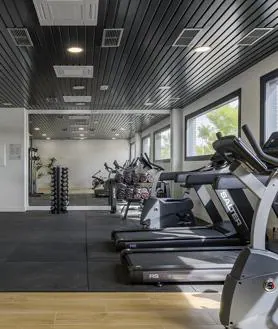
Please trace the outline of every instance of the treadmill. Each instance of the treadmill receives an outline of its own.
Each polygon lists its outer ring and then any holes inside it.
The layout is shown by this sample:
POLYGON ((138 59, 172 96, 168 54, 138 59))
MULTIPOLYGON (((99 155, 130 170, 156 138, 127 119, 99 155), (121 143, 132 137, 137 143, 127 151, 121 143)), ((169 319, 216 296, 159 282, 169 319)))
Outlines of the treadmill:
MULTIPOLYGON (((243 246, 228 246, 226 247, 199 247, 183 248, 171 250, 170 248, 158 249, 149 249, 123 250, 121 254, 121 261, 126 269, 130 283, 151 283, 155 284, 168 283, 205 282, 223 282, 228 274, 231 270, 236 259, 243 246)), ((233 156, 233 163, 237 161, 252 169, 256 172, 265 175, 269 174, 266 164, 259 159, 246 145, 241 139, 234 136, 224 137, 225 145, 220 143, 223 152, 229 151, 233 156)), ((241 173, 237 171, 238 167, 230 166, 230 170, 239 177, 241 173)), ((245 171, 240 178, 240 180, 248 180, 248 176, 245 171)), ((214 143, 216 150, 218 144, 214 143)), ((222 182, 220 187, 224 188, 222 182)), ((221 176, 217 181, 221 181, 221 176)), ((243 185, 239 182, 239 186, 243 185)))
POLYGON ((226 177, 228 179, 234 177, 228 173, 222 174, 216 171, 212 172, 206 172, 178 173, 175 180, 177 182, 183 182, 187 187, 194 188, 197 194, 213 223, 212 225, 192 227, 182 227, 166 228, 158 230, 153 230, 113 231, 112 234, 116 250, 150 248, 176 248, 200 246, 238 245, 247 244, 249 241, 252 218, 254 212, 252 207, 243 190, 244 189, 234 189, 232 184, 220 192, 214 191, 216 197, 222 205, 225 212, 230 220, 223 220, 217 208, 213 202, 205 186, 212 185, 215 179, 220 176, 226 177), (229 203, 227 208, 227 199, 229 203), (241 225, 237 225, 240 221, 241 225))

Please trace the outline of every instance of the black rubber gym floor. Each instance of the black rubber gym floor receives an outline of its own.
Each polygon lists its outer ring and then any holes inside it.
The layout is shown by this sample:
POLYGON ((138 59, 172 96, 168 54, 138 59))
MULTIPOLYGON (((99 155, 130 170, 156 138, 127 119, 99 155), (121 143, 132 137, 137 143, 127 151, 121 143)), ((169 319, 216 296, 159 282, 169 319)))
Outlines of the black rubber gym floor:
MULTIPOLYGON (((115 252, 110 238, 111 230, 123 226, 120 216, 107 214, 107 212, 73 211, 66 214, 52 215, 47 212, 40 212, 34 211, 25 213, 0 213, 0 291, 114 291, 217 291, 222 287, 216 286, 185 286, 167 285, 160 287, 150 285, 144 286, 128 285, 119 260, 119 254, 115 252)), ((126 226, 136 225, 130 221, 126 226)))
MULTIPOLYGON (((100 198, 102 197, 96 198, 91 195, 93 194, 69 194, 69 202, 70 206, 107 206, 108 204, 107 198, 100 198)), ((42 194, 44 195, 29 197, 29 205, 32 206, 50 206, 50 202, 51 196, 46 194, 42 194)))

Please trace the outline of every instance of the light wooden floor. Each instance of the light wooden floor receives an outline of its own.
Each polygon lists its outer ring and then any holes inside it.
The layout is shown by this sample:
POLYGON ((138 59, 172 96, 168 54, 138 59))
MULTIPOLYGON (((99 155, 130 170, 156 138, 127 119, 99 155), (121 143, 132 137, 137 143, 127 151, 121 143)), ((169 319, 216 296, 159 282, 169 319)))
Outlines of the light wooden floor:
POLYGON ((52 328, 67 329, 108 329, 218 329, 223 328, 219 323, 218 314, 220 294, 214 293, 120 293, 0 293, 0 328, 33 329, 37 328, 42 329, 52 328))

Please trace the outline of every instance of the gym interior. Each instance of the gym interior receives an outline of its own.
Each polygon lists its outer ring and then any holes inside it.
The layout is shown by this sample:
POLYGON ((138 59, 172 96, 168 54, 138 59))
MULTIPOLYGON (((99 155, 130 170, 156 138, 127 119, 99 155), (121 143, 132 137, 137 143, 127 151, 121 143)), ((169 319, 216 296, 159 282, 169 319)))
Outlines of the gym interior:
POLYGON ((0 257, 0 328, 45 328, 169 329, 278 328, 278 238, 277 209, 278 175, 278 2, 273 0, 0 0, 0 257))

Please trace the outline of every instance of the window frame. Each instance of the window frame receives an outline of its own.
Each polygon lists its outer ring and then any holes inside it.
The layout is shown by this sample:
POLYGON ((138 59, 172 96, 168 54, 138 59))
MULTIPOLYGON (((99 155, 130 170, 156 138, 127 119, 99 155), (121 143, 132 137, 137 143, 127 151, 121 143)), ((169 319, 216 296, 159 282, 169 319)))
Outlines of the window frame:
POLYGON ((188 120, 189 120, 211 110, 211 111, 225 103, 226 103, 234 98, 238 97, 239 101, 238 112, 238 135, 240 138, 241 134, 241 88, 231 93, 200 109, 186 116, 185 115, 184 122, 185 126, 184 131, 184 160, 187 161, 197 161, 208 160, 211 158, 212 154, 208 155, 204 155, 188 156, 187 153, 187 133, 188 131, 187 126, 188 120))
POLYGON ((260 145, 263 146, 266 141, 265 140, 265 125, 266 121, 265 118, 265 114, 266 90, 266 86, 267 82, 276 78, 278 78, 278 69, 276 69, 260 77, 260 145))
POLYGON ((172 147, 171 143, 172 141, 172 135, 171 126, 170 124, 166 126, 157 130, 153 132, 153 160, 154 162, 167 163, 171 161, 171 157, 172 147), (155 156, 156 146, 155 148, 156 135, 164 131, 168 130, 169 128, 170 130, 170 157, 166 159, 157 160, 155 157, 155 156))
POLYGON ((150 145, 149 154, 149 158, 151 158, 151 134, 149 134, 145 135, 145 136, 141 138, 141 153, 143 153, 143 140, 147 138, 150 138, 150 145))

